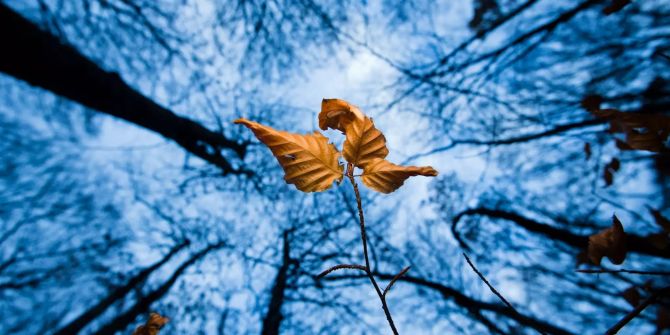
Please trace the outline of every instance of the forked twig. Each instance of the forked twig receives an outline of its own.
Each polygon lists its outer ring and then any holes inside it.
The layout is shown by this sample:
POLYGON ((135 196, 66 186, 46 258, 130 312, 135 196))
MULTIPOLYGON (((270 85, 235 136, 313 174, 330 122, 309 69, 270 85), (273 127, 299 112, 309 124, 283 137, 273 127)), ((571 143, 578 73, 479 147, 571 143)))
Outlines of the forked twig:
POLYGON ((384 290, 382 295, 384 296, 382 297, 386 297, 386 295, 390 290, 397 280, 398 280, 405 274, 409 271, 410 267, 409 265, 408 267, 406 267, 402 270, 396 275, 395 275, 384 290))
POLYGON ((361 233, 361 237, 365 262, 365 270, 382 304, 382 307, 390 327, 395 335, 399 335, 394 323, 384 295, 380 289, 372 273, 367 248, 367 238, 365 228, 365 221, 362 206, 362 202, 359 190, 353 174, 354 167, 352 163, 348 163, 347 168, 346 175, 350 181, 354 190, 357 203, 359 218, 361 233))
MULTIPOLYGON (((484 276, 475 266, 465 252, 463 255, 471 268, 496 296, 511 310, 516 314, 520 316, 524 316, 518 312, 508 300, 497 290, 490 283, 484 276)), ((540 333, 540 334, 545 335, 545 333, 540 330, 536 328, 534 329, 540 333)))
POLYGON ((374 288, 382 304, 382 307, 390 327, 394 335, 398 335, 399 334, 396 328, 386 301, 386 295, 397 280, 410 270, 408 266, 401 271, 393 278, 382 292, 372 272, 369 259, 367 244, 367 237, 365 227, 365 221, 362 206, 362 202, 359 190, 353 174, 354 167, 352 163, 348 163, 346 172, 346 176, 350 181, 353 187, 356 199, 359 217, 361 236, 365 265, 351 264, 342 264, 336 265, 324 271, 317 276, 317 279, 321 279, 330 273, 337 270, 344 269, 355 269, 364 271, 374 288))

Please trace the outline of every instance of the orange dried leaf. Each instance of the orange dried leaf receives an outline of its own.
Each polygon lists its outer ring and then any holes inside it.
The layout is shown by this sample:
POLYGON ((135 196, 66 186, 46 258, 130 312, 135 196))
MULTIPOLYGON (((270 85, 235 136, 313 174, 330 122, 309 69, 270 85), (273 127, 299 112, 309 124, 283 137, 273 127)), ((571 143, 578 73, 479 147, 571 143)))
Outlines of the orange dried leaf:
POLYGON ((388 155, 389 151, 386 146, 386 140, 382 132, 375 128, 373 121, 368 116, 361 120, 356 119, 348 124, 345 128, 346 139, 344 143, 342 152, 345 159, 356 167, 363 168, 375 159, 383 159, 388 155))
POLYGON ((340 99, 323 99, 322 102, 321 111, 318 116, 319 126, 322 130, 327 130, 328 128, 335 129, 345 132, 345 129, 348 124, 356 120, 362 121, 364 119, 364 115, 357 106, 352 105, 345 101, 340 99))
POLYGON ((157 313, 151 313, 149 318, 145 324, 137 327, 133 334, 134 335, 154 335, 158 334, 160 330, 164 325, 168 323, 169 319, 170 318, 164 317, 157 313))
POLYGON ((412 176, 437 176, 438 172, 430 166, 421 167, 409 166, 399 166, 383 159, 377 159, 367 164, 361 177, 364 184, 368 187, 376 191, 383 193, 390 193, 402 186, 405 180, 412 176))
POLYGON ((613 216, 613 223, 612 227, 605 229, 598 233, 590 236, 588 246, 587 253, 592 263, 599 266, 603 257, 608 257, 613 264, 620 264, 624 262, 627 251, 626 242, 626 236, 622 224, 616 216, 613 216))
POLYGON ((305 135, 294 134, 274 129, 242 118, 233 122, 241 124, 252 130, 256 137, 270 149, 285 172, 285 181, 290 184, 294 184, 296 188, 304 192, 318 192, 323 191, 331 187, 334 181, 341 181, 343 177, 343 168, 339 163, 339 153, 333 144, 328 143, 328 138, 317 132, 305 135))

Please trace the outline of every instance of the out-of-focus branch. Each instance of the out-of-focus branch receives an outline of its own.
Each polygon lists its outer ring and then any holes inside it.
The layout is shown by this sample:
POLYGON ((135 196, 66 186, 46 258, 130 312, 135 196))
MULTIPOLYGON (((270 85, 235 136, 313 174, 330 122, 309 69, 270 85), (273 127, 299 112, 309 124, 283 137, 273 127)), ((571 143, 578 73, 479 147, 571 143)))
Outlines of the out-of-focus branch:
MULTIPOLYGON (((587 248, 589 236, 576 234, 564 229, 557 228, 553 226, 533 220, 514 212, 498 209, 494 209, 483 207, 478 207, 465 210, 457 214, 452 220, 451 230, 460 245, 466 250, 470 250, 470 248, 461 237, 458 231, 457 226, 463 217, 468 216, 478 215, 507 220, 515 223, 530 232, 542 235, 554 241, 558 241, 578 249, 583 249, 587 248)), ((664 258, 670 258, 670 251, 666 249, 658 249, 647 241, 644 237, 628 233, 626 238, 627 242, 628 251, 664 258)))
POLYGON ((174 141, 189 152, 220 168, 225 173, 250 174, 250 172, 233 166, 228 159, 222 154, 222 150, 230 150, 242 158, 246 152, 246 145, 233 140, 220 133, 213 132, 195 121, 178 115, 154 102, 126 84, 118 74, 104 70, 73 48, 62 44, 56 37, 44 31, 5 5, 0 3, 0 43, 4 51, 0 53, 0 71, 100 112, 117 117, 159 134, 174 141))

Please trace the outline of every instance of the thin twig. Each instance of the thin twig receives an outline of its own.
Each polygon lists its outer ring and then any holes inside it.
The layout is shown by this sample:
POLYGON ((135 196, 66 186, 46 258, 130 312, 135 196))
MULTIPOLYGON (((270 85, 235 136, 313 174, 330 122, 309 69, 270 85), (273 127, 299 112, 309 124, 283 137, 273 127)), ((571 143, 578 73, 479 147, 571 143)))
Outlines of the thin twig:
POLYGON ((367 247, 367 240, 365 228, 365 223, 362 206, 362 202, 359 190, 353 174, 354 167, 352 163, 348 163, 347 168, 346 175, 350 181, 353 187, 357 203, 361 233, 361 237, 365 262, 365 271, 377 294, 382 304, 385 315, 394 335, 399 335, 394 323, 384 295, 380 289, 378 284, 373 275, 371 270, 367 247))
POLYGON ((617 269, 619 270, 613 269, 581 269, 575 271, 582 273, 594 274, 607 273, 628 273, 632 274, 651 275, 655 275, 670 276, 670 271, 647 271, 639 270, 617 269))
POLYGON ((611 335, 616 334, 627 324, 636 317, 647 307, 656 301, 661 295, 666 294, 670 291, 670 286, 657 290, 625 316, 613 326, 605 332, 605 335, 611 335))
POLYGON ((325 276, 334 271, 342 269, 356 269, 361 270, 367 272, 365 266, 360 265, 356 264, 340 264, 332 267, 324 271, 317 276, 318 280, 319 279, 325 276))
POLYGON ((385 297, 397 280, 398 280, 405 274, 409 271, 410 267, 409 265, 408 267, 406 267, 402 270, 396 275, 395 275, 384 290, 383 295, 385 297))
MULTIPOLYGON (((475 266, 465 252, 463 255, 471 268, 496 296, 511 310, 517 315, 522 316, 505 297, 496 290, 484 276, 475 266)), ((534 329, 540 333, 544 335, 546 334, 540 330, 536 328, 534 329)))

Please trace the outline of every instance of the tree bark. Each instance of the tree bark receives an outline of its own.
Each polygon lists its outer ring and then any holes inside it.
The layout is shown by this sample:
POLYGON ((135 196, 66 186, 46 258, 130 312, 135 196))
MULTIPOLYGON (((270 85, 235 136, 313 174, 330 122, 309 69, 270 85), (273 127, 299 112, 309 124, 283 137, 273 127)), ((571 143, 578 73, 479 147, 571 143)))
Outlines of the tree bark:
POLYGON ((43 30, 0 2, 0 44, 2 48, 0 55, 0 71, 30 84, 44 89, 92 109, 124 120, 159 134, 174 141, 189 152, 220 168, 225 173, 250 173, 233 166, 222 154, 222 150, 231 150, 243 159, 246 151, 246 146, 208 129, 193 120, 180 116, 154 102, 126 84, 118 74, 106 71, 73 48, 61 43, 58 38, 43 30))

